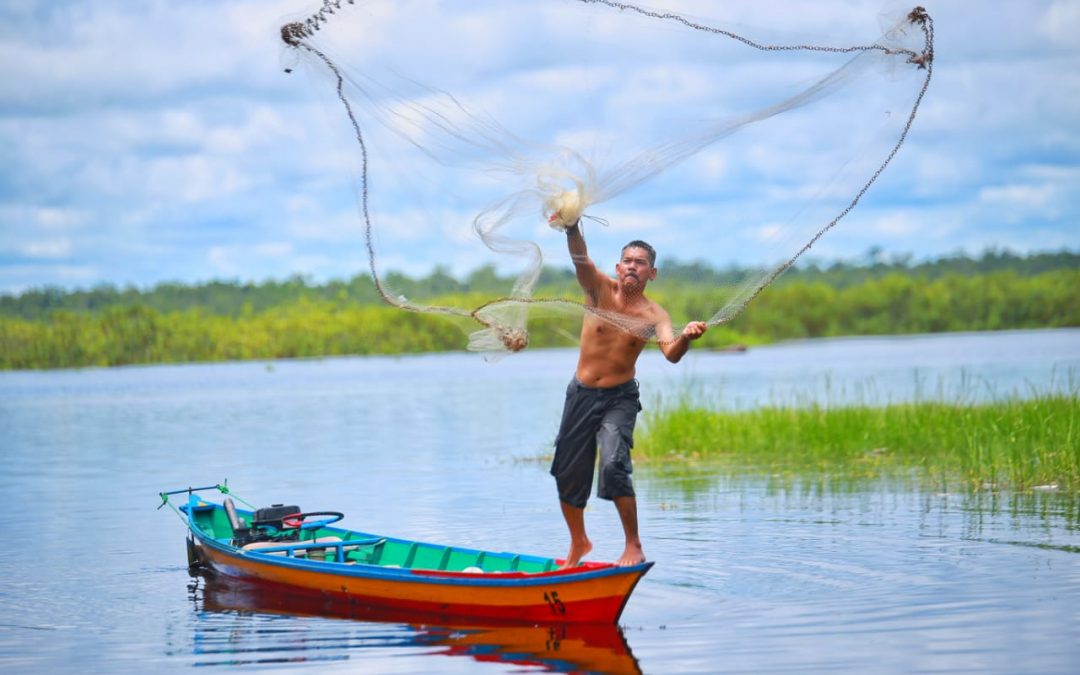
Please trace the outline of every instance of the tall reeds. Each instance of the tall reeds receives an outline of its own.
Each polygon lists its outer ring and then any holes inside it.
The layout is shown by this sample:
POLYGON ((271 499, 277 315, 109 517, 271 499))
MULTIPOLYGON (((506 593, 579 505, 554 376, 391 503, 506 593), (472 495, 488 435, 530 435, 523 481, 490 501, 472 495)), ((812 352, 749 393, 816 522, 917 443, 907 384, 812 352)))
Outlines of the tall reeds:
POLYGON ((1072 385, 1068 392, 1036 393, 1028 397, 1012 396, 979 403, 921 400, 883 405, 772 405, 748 411, 708 410, 685 399, 646 414, 637 442, 637 454, 651 461, 709 460, 750 472, 835 474, 848 476, 917 473, 920 479, 947 488, 991 489, 1080 491, 1080 386, 1072 385))

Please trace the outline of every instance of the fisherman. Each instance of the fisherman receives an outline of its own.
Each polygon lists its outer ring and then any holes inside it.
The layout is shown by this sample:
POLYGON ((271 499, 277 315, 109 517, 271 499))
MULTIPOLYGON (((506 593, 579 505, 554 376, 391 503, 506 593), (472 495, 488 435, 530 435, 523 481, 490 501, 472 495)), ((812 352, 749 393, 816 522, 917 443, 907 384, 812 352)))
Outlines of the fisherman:
POLYGON ((632 467, 630 453, 636 416, 641 409, 635 365, 650 335, 654 335, 665 358, 675 364, 687 353, 691 342, 704 334, 708 325, 701 321, 689 322, 676 337, 667 311, 644 295, 645 288, 657 275, 655 250, 646 242, 634 239, 623 248, 614 279, 601 272, 589 257, 579 221, 565 229, 568 246, 587 306, 580 337, 580 352, 575 376, 568 386, 551 472, 556 480, 562 511, 572 540, 563 567, 576 566, 593 548, 585 530, 584 510, 591 491, 598 449, 600 469, 596 496, 614 501, 625 533, 625 549, 617 564, 624 566, 642 563, 645 558, 638 531, 636 498, 631 479, 632 467), (607 311, 632 325, 640 325, 644 330, 632 332, 601 317, 607 311))

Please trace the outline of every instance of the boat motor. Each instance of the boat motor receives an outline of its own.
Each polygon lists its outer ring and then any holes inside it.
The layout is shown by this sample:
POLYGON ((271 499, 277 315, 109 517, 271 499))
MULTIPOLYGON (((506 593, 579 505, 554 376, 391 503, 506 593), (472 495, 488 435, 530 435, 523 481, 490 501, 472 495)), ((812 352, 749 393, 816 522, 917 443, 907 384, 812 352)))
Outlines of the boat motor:
POLYGON ((255 511, 250 527, 238 516, 233 499, 225 498, 222 503, 233 532, 233 545, 239 547, 255 542, 278 541, 296 541, 299 537, 299 530, 288 531, 282 521, 288 517, 301 513, 300 507, 293 505, 275 504, 269 507, 259 509, 255 511))
POLYGON ((296 516, 302 513, 300 507, 296 505, 290 505, 274 504, 269 507, 261 508, 255 511, 252 523, 252 527, 271 528, 279 533, 287 528, 283 521, 290 516, 296 516))

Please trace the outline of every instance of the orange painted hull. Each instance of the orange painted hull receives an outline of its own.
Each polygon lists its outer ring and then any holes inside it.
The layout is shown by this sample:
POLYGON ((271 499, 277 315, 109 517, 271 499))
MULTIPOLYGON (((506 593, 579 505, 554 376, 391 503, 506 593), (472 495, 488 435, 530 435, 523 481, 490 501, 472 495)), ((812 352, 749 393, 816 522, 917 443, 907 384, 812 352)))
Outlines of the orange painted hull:
POLYGON ((616 623, 633 589, 653 563, 622 567, 606 564, 593 564, 566 570, 528 574, 476 574, 388 568, 370 565, 329 563, 246 552, 198 536, 196 545, 201 562, 222 575, 307 594, 311 593, 361 606, 436 616, 530 623, 616 623))

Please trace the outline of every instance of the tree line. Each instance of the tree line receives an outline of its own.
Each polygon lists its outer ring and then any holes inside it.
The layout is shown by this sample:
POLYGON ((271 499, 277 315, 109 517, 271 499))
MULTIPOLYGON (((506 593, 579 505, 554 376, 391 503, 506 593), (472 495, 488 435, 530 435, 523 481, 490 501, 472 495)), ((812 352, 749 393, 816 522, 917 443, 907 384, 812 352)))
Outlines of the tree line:
MULTIPOLYGON (((383 304, 368 277, 315 285, 302 277, 256 284, 222 281, 193 285, 165 283, 146 290, 100 286, 90 290, 37 289, 15 296, 0 296, 0 369, 18 369, 124 365, 128 364, 312 357, 354 354, 400 354, 464 349, 471 325, 457 325, 443 318, 401 311, 383 304)), ((990 251, 977 258, 955 256, 917 265, 901 259, 807 265, 791 271, 758 297, 742 315, 706 334, 701 347, 721 348, 795 338, 1080 326, 1080 254, 1064 252, 1022 256, 990 251)), ((724 300, 722 288, 744 270, 715 270, 700 263, 663 263, 663 282, 650 287, 650 293, 680 321, 708 317, 724 300)), ((388 274, 388 284, 410 297, 437 297, 440 303, 470 307, 481 297, 502 294, 508 283, 487 266, 459 281, 439 267, 424 279, 388 274)), ((572 345, 577 325, 553 319, 531 326, 530 348, 572 345)), ((580 294, 571 270, 545 269, 538 295, 577 298, 580 294)))
MULTIPOLYGON (((314 302, 324 301, 363 305, 382 305, 382 301, 366 273, 344 281, 336 280, 317 285, 299 274, 283 280, 268 280, 258 283, 233 280, 216 280, 199 284, 164 282, 147 289, 104 283, 89 289, 37 288, 18 294, 0 294, 0 316, 41 319, 59 310, 96 313, 115 307, 143 306, 163 313, 197 309, 213 315, 237 317, 250 312, 258 313, 305 299, 314 302)), ((1080 269, 1080 252, 1061 251, 1036 253, 1024 256, 991 248, 978 256, 954 255, 915 263, 906 253, 886 258, 878 248, 870 248, 860 259, 825 262, 810 260, 786 272, 774 286, 816 282, 840 289, 897 274, 921 280, 933 280, 948 275, 979 276, 994 272, 1012 272, 1023 278, 1052 271, 1080 269)), ((439 265, 426 277, 413 278, 392 271, 383 279, 388 287, 411 298, 430 298, 436 296, 462 294, 502 296, 511 285, 514 278, 499 275, 491 265, 478 268, 460 280, 439 265)), ((659 260, 662 284, 653 285, 697 289, 732 286, 755 271, 734 266, 719 269, 700 261, 659 260)), ((541 274, 537 294, 544 296, 577 296, 578 289, 572 269, 546 267, 541 274)))

